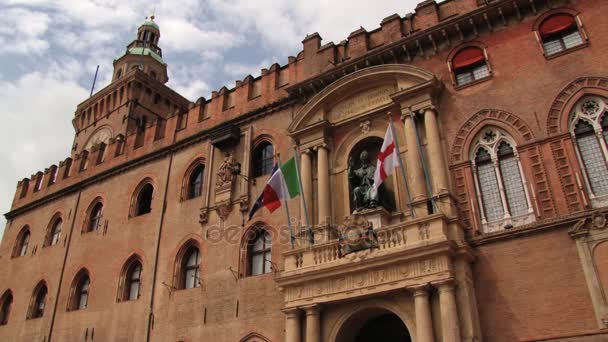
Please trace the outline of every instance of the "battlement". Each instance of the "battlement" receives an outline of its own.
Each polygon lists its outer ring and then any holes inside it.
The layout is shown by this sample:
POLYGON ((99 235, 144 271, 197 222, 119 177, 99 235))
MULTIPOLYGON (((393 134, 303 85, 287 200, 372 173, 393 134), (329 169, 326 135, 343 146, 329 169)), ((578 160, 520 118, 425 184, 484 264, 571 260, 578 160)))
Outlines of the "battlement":
POLYGON ((74 123, 78 132, 90 126, 94 126, 94 122, 78 126, 85 116, 110 116, 115 109, 132 101, 141 106, 153 105, 159 102, 169 104, 162 110, 166 113, 146 123, 146 127, 132 134, 111 139, 107 146, 92 146, 65 160, 18 182, 12 208, 18 208, 84 180, 94 181, 93 175, 109 172, 121 164, 136 163, 138 159, 195 135, 199 135, 247 114, 263 111, 292 98, 315 93, 337 79, 360 68, 387 61, 408 63, 415 57, 429 57, 478 36, 483 31, 493 32, 493 22, 505 24, 510 20, 519 21, 526 13, 537 14, 537 8, 526 0, 499 0, 488 3, 481 0, 448 0, 439 4, 430 0, 419 3, 414 12, 402 16, 394 14, 383 19, 378 28, 368 31, 362 27, 350 33, 347 39, 337 44, 330 42, 323 45, 321 36, 317 33, 309 34, 302 40, 303 49, 295 56, 290 56, 286 65, 275 64, 261 70, 260 76, 247 75, 241 80, 237 80, 233 88, 224 87, 212 92, 209 99, 201 97, 194 103, 190 103, 172 90, 154 80, 140 70, 134 69, 78 106, 74 123))

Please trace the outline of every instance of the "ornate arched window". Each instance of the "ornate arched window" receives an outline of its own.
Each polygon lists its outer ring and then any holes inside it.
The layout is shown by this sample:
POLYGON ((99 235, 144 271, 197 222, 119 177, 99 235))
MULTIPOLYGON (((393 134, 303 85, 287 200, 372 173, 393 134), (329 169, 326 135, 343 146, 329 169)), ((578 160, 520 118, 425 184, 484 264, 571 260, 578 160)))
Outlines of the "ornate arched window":
POLYGON ((200 264, 201 260, 200 251, 197 245, 193 242, 188 242, 182 249, 178 256, 176 275, 176 289, 188 289, 200 287, 200 264))
POLYGON ((545 55, 546 56, 550 56, 555 55, 563 51, 582 45, 585 41, 579 29, 576 19, 572 14, 566 13, 558 13, 549 16, 542 21, 538 27, 538 33, 540 37, 545 55))
POLYGON ((35 288, 33 293, 31 302, 27 318, 29 319, 43 317, 44 313, 48 291, 45 281, 41 281, 35 288))
POLYGON ((585 182, 591 202, 594 207, 604 206, 608 204, 608 99, 597 96, 585 96, 575 106, 570 115, 570 131, 575 142, 576 149, 578 158, 583 169, 585 182))
POLYGON ((103 213, 103 203, 99 199, 94 201, 87 212, 86 220, 85 221, 85 225, 82 232, 91 232, 99 229, 102 223, 103 213))
POLYGON ((252 159, 252 177, 259 177, 271 173, 274 165, 274 150, 273 146, 270 142, 266 141, 261 141, 255 148, 253 152, 252 159))
POLYGON ((139 257, 132 257, 127 262, 123 268, 119 290, 119 301, 137 300, 140 295, 141 282, 142 268, 142 264, 139 257))
POLYGON ((68 310, 79 310, 87 308, 89 299, 90 289, 90 283, 91 283, 88 271, 86 269, 82 269, 75 277, 72 283, 71 295, 68 306, 68 310))
POLYGON ((458 51, 452 58, 450 63, 453 74, 454 81, 457 86, 467 85, 476 81, 490 77, 491 71, 485 52, 482 48, 475 46, 468 46, 458 51))
POLYGON ((29 226, 24 226, 18 235, 17 238, 14 248, 13 253, 13 257, 18 257, 25 256, 27 253, 30 237, 30 231, 29 226))
POLYGON ((193 168, 191 168, 191 171, 187 174, 187 178, 186 191, 184 198, 186 199, 190 199, 198 197, 202 195, 203 185, 204 168, 204 164, 198 164, 193 168))
POLYGON ((151 212, 151 208, 153 196, 154 188, 151 183, 146 182, 146 183, 138 187, 137 195, 136 195, 135 199, 133 216, 138 216, 146 214, 151 212))
POLYGON ((484 232, 492 232, 507 228, 532 222, 534 218, 533 211, 522 169, 516 149, 515 143, 507 133, 497 127, 486 127, 475 137, 471 158, 482 224, 484 232))
POLYGON ((11 290, 7 290, 0 299, 0 325, 5 325, 8 323, 12 307, 13 301, 13 297, 12 292, 11 290))
POLYGON ((51 221, 47 234, 45 241, 44 246, 51 246, 56 245, 59 241, 61 236, 61 232, 63 221, 61 217, 62 216, 56 215, 51 221))
POLYGON ((270 233, 262 227, 257 227, 249 231, 247 242, 247 262, 245 275, 249 276, 253 276, 271 272, 272 268, 271 254, 272 238, 270 233))

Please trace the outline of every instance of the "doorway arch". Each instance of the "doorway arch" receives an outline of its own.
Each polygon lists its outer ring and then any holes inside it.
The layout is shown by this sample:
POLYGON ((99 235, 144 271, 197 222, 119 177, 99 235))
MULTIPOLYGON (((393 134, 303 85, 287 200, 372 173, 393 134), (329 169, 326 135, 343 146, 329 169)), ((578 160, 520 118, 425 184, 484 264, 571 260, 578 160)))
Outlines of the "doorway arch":
POLYGON ((339 319, 332 334, 330 341, 335 342, 374 342, 378 341, 389 342, 414 342, 411 331, 401 314, 384 305, 366 306, 360 307, 339 319))

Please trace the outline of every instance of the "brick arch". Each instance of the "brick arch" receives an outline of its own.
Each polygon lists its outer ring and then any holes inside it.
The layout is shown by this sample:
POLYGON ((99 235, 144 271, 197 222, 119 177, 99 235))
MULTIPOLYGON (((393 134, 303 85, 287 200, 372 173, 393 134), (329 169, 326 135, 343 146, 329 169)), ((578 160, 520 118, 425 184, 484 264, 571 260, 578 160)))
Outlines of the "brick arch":
POLYGON ((551 105, 547 117, 547 131, 549 135, 568 132, 568 114, 576 103, 582 96, 590 94, 608 96, 608 78, 596 76, 587 76, 578 78, 571 82, 560 91, 551 105))
POLYGON ((525 121, 516 115, 502 110, 494 109, 484 109, 471 116, 460 128, 452 144, 452 149, 450 155, 450 161, 453 163, 466 159, 473 134, 477 132, 480 127, 487 125, 493 125, 505 129, 513 138, 519 144, 532 140, 534 136, 530 128, 525 121))

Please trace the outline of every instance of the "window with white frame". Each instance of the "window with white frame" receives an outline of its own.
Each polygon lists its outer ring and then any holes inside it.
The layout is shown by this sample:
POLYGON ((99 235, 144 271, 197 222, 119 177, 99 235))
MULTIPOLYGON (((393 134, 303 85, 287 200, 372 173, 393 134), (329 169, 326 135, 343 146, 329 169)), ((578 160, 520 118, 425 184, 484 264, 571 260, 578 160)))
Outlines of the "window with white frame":
POLYGON ((570 129, 575 145, 578 158, 583 169, 583 177, 588 191, 592 206, 597 207, 608 205, 608 102, 606 98, 595 96, 586 96, 579 101, 575 106, 570 116, 570 129))
POLYGON ((497 127, 485 127, 477 136, 474 141, 471 158, 483 232, 488 233, 532 222, 534 217, 529 195, 514 141, 507 133, 497 127))

